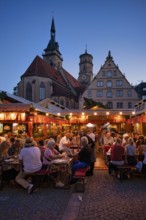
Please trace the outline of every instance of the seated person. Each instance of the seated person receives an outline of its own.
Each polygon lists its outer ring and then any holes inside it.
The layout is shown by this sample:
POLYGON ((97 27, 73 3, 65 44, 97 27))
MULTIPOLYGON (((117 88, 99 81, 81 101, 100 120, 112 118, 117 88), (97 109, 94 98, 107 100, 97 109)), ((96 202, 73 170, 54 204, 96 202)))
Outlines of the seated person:
POLYGON ((0 157, 7 157, 8 155, 8 150, 10 146, 10 143, 8 141, 4 141, 0 143, 0 157))
POLYGON ((136 152, 136 145, 134 143, 133 138, 130 137, 128 140, 128 143, 125 147, 125 163, 126 163, 130 165, 136 165, 137 163, 136 156, 135 158, 136 152))
MULTIPOLYGON (((90 166, 91 160, 91 148, 88 144, 88 138, 86 136, 82 136, 84 137, 81 137, 81 149, 77 156, 76 160, 73 162, 72 171, 72 178, 76 170, 80 169, 81 168, 85 168, 89 166, 90 166)), ((73 181, 72 179, 71 183, 73 181)))
POLYGON ((61 152, 65 152, 70 153, 70 146, 72 145, 72 141, 70 140, 71 136, 71 133, 66 133, 61 139, 59 143, 59 151, 61 152))
POLYGON ((10 138, 10 143, 11 145, 8 150, 8 155, 11 156, 17 156, 20 152, 21 148, 21 144, 19 139, 14 140, 16 139, 13 137, 10 138))
MULTIPOLYGON (((51 164, 51 163, 53 160, 65 157, 66 153, 63 153, 61 154, 55 149, 56 145, 55 140, 52 138, 48 140, 47 147, 44 153, 43 158, 43 168, 47 169, 49 164, 50 166, 51 164)), ((63 173, 61 171, 59 172, 57 171, 56 173, 57 175, 55 179, 53 180, 56 182, 56 186, 59 187, 63 187, 64 185, 63 180, 62 182, 63 177, 63 173)), ((54 167, 54 171, 55 173, 55 169, 54 167)))
POLYGON ((42 168, 41 155, 40 149, 37 147, 35 142, 33 142, 33 138, 28 137, 27 139, 26 137, 26 141, 24 145, 24 148, 22 148, 19 155, 19 160, 21 164, 22 162, 23 168, 16 177, 16 182, 22 186, 22 187, 26 189, 28 194, 32 193, 34 188, 34 185, 30 183, 25 179, 28 174, 33 173, 38 171, 42 168))
POLYGON ((111 150, 111 161, 109 163, 109 174, 113 173, 112 172, 112 170, 117 171, 117 166, 122 165, 124 165, 123 154, 124 156, 124 148, 122 147, 122 143, 121 138, 117 138, 116 141, 111 150))
POLYGON ((145 140, 144 144, 145 144, 143 148, 144 158, 142 162, 142 173, 146 173, 146 138, 145 136, 145 140))
POLYGON ((49 139, 46 146, 47 148, 45 150, 43 157, 43 168, 47 168, 49 164, 50 164, 52 160, 61 158, 65 156, 65 153, 60 154, 55 148, 56 146, 55 140, 53 139, 49 139))

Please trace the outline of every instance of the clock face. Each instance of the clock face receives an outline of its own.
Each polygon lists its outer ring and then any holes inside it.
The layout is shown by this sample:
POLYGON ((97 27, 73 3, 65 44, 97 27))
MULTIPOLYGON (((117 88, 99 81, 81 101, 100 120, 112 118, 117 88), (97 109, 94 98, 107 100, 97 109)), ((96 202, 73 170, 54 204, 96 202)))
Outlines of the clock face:
POLYGON ((85 80, 86 79, 86 75, 82 75, 82 79, 85 80))

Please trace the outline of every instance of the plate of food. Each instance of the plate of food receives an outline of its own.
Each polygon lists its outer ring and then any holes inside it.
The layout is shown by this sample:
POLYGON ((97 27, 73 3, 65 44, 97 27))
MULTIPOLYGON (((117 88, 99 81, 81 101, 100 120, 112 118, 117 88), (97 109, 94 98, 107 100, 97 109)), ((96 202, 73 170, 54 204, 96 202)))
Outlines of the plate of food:
POLYGON ((58 164, 62 163, 66 163, 68 162, 64 159, 56 159, 51 161, 53 162, 51 163, 57 163, 58 164))
POLYGON ((13 162, 15 160, 12 158, 8 158, 10 159, 5 159, 5 162, 13 162))

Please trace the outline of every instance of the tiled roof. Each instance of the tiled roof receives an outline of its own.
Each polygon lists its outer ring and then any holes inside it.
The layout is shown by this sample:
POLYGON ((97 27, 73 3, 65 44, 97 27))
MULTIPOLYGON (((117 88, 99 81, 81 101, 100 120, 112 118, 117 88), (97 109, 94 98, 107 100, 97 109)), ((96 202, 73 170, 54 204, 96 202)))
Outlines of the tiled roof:
POLYGON ((56 83, 53 83, 53 92, 52 97, 55 96, 64 96, 68 97, 72 96, 71 91, 70 89, 62 86, 56 83))
MULTIPOLYGON (((44 77, 52 79, 55 83, 56 80, 56 82, 64 87, 65 87, 70 90, 70 88, 69 83, 71 86, 71 87, 75 89, 75 90, 78 94, 81 93, 82 89, 81 84, 70 74, 63 68, 62 67, 61 72, 51 67, 48 63, 38 56, 37 55, 26 71, 21 77, 21 78, 25 77, 34 76, 44 77), (64 79, 65 76, 66 80, 64 79), (62 76, 64 75, 64 77, 62 76), (63 75, 62 74, 63 72, 63 75)), ((66 90, 61 88, 61 90, 57 88, 56 90, 56 94, 62 95, 61 94, 66 96, 66 90)), ((55 94, 55 91, 54 92, 55 94)))
POLYGON ((77 87, 81 87, 81 84, 69 73, 68 73, 64 68, 63 71, 65 75, 65 76, 69 82, 72 86, 72 87, 76 88, 77 87))
POLYGON ((52 68, 49 64, 38 56, 37 55, 26 71, 21 77, 36 76, 50 78, 61 83, 61 84, 66 85, 66 84, 63 78, 56 69, 52 68))

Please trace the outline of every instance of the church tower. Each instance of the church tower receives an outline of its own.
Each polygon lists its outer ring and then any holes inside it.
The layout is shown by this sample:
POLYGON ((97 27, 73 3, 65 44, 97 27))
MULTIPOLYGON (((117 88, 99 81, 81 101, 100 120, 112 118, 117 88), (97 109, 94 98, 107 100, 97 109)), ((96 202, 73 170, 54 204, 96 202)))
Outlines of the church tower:
POLYGON ((84 54, 80 55, 79 71, 79 75, 78 80, 82 85, 82 86, 86 88, 91 82, 93 79, 93 65, 92 61, 93 59, 92 55, 91 55, 87 53, 87 49, 86 49, 84 54))
POLYGON ((46 49, 44 49, 44 52, 46 52, 42 55, 44 60, 54 68, 56 69, 60 69, 62 66, 63 59, 62 58, 61 54, 59 50, 59 46, 58 42, 55 41, 55 34, 56 32, 55 27, 54 18, 52 18, 51 31, 50 29, 51 37, 51 38, 48 44, 46 49))

